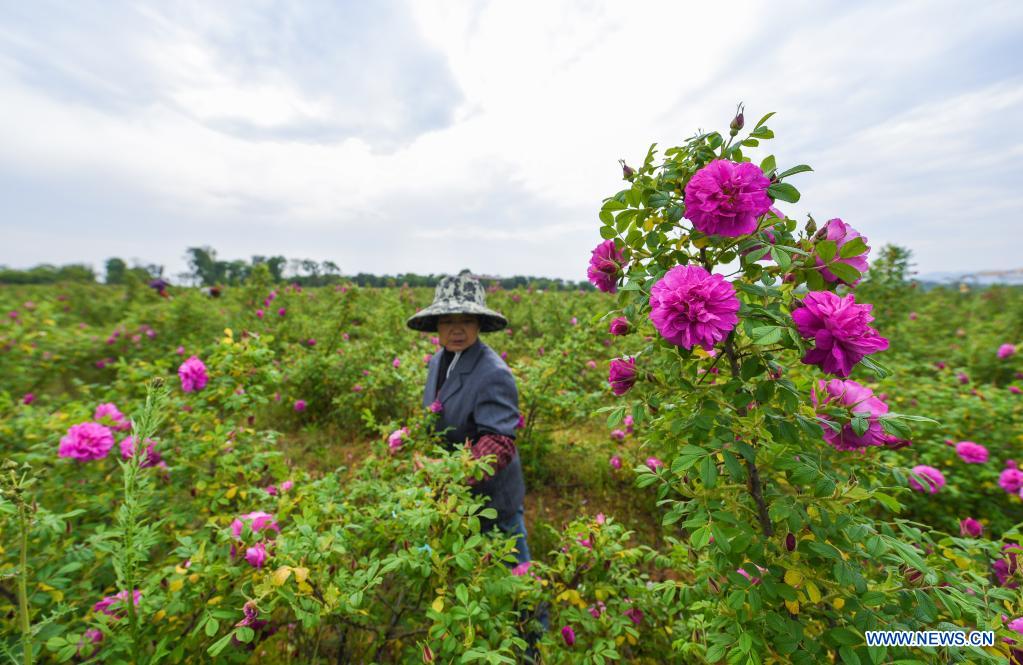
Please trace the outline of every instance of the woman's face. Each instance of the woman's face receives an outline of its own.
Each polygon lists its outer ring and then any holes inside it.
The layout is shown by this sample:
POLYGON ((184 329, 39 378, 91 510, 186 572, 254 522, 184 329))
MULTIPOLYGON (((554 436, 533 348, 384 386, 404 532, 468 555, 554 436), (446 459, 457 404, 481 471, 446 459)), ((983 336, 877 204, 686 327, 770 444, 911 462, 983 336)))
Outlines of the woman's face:
POLYGON ((479 323, 476 316, 467 314, 455 314, 451 315, 442 315, 438 321, 438 335, 441 345, 446 349, 453 352, 462 351, 471 346, 477 341, 479 332, 479 323))

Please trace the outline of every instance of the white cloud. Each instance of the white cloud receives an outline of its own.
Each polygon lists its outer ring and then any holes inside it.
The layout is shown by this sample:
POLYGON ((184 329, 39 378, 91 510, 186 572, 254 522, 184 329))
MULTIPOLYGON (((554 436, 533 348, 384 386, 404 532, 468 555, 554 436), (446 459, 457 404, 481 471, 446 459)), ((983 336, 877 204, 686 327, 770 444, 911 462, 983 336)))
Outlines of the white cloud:
MULTIPOLYGON (((174 220, 194 234, 169 251, 131 217, 108 220, 138 255, 169 263, 168 272, 180 271, 183 247, 218 238, 221 256, 282 253, 283 237, 292 254, 337 260, 346 271, 398 272, 473 255, 510 272, 581 278, 596 235, 599 200, 623 187, 616 159, 639 162, 651 141, 673 146, 698 128, 723 128, 737 100, 747 101, 749 122, 772 109, 780 163, 810 162, 818 172, 798 177, 805 199, 796 209, 859 221, 874 244, 892 240, 917 248, 923 269, 943 269, 958 243, 921 236, 919 229, 935 223, 954 236, 964 216, 977 215, 968 239, 980 243, 976 227, 995 229, 1020 200, 1004 179, 1023 150, 1010 134, 991 129, 993 116, 1009 128, 1021 120, 1023 85, 977 48, 1000 54, 1023 21, 1020 6, 914 3, 856 5, 784 4, 414 2, 401 10, 352 9, 248 6, 243 10, 207 4, 147 7, 110 19, 132 22, 129 32, 80 12, 73 23, 0 22, 0 171, 22 174, 37 186, 19 195, 17 223, 46 230, 53 200, 72 182, 79 191, 97 179, 134 202, 133 213, 174 220), (377 253, 397 237, 415 239, 395 250, 377 253), (133 35, 103 53, 113 32, 133 35), (341 40, 330 36, 341 27, 355 31, 341 40)), ((17 265, 52 260, 45 243, 0 248, 0 261, 17 265)), ((71 242, 97 265, 113 248, 71 242)), ((991 247, 985 260, 1011 262, 1007 248, 991 247)), ((84 195, 78 199, 105 211, 118 207, 84 195)))

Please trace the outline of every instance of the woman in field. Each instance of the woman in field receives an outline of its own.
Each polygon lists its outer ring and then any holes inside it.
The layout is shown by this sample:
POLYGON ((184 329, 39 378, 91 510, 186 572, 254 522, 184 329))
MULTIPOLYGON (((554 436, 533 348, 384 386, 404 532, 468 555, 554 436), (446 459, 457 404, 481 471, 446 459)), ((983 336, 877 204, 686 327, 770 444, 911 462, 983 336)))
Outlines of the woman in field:
MULTIPOLYGON (((505 316, 485 306, 484 287, 465 270, 457 276, 443 278, 436 288, 433 303, 408 319, 407 325, 414 330, 437 333, 442 347, 430 360, 422 404, 438 413, 438 430, 449 428, 445 435, 449 450, 467 442, 475 458, 494 454, 493 474, 477 482, 471 481, 473 493, 488 497, 487 507, 497 510, 497 520, 481 520, 481 529, 486 532, 495 527, 508 534, 517 536, 516 557, 520 571, 530 559, 523 507, 525 488, 520 460, 515 443, 516 426, 519 422, 518 393, 514 377, 501 357, 479 338, 479 334, 503 329, 508 325, 505 316)), ((547 616, 545 611, 539 619, 547 629, 547 616)))

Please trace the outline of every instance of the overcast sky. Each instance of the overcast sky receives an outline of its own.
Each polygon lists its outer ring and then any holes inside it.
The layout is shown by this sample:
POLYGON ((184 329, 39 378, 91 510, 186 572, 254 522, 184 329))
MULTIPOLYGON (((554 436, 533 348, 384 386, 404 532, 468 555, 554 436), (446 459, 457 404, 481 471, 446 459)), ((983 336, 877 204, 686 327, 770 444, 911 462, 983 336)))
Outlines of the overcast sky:
POLYGON ((911 247, 920 272, 1023 268, 1018 231, 1023 223, 1023 72, 1023 2, 555 2, 112 2, 0 2, 0 265, 89 262, 100 272, 107 257, 163 264, 171 277, 184 270, 187 246, 212 245, 224 260, 274 254, 336 262, 345 274, 375 272, 530 274, 581 280, 598 235, 600 201, 624 187, 617 158, 638 164, 650 143, 674 146, 698 129, 725 131, 737 102, 745 101, 749 124, 770 110, 777 139, 766 143, 781 167, 808 162, 816 171, 795 178, 804 200, 783 209, 796 219, 840 217, 867 236, 873 248, 889 242, 911 247))

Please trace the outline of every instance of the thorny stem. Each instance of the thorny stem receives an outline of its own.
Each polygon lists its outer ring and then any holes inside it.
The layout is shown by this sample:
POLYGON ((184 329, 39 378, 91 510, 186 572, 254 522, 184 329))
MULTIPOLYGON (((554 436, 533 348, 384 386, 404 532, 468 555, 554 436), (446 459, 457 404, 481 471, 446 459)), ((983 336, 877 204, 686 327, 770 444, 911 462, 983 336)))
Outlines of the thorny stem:
MULTIPOLYGON (((750 491, 757 505, 759 519, 763 533, 768 537, 773 536, 773 527, 768 512, 766 502, 763 496, 762 485, 758 469, 754 461, 746 459, 746 465, 749 476, 750 491)), ((725 352, 729 359, 733 377, 740 378, 740 372, 734 346, 733 331, 726 339, 724 346, 725 352)), ((743 406, 738 409, 739 416, 746 416, 748 407, 743 406)))
POLYGON ((21 533, 20 544, 20 558, 18 588, 19 611, 22 637, 23 661, 25 665, 32 665, 33 659, 33 652, 31 640, 31 629, 29 617, 27 586, 27 579, 28 575, 27 564, 28 536, 29 524, 28 508, 23 501, 19 508, 19 517, 21 533))

